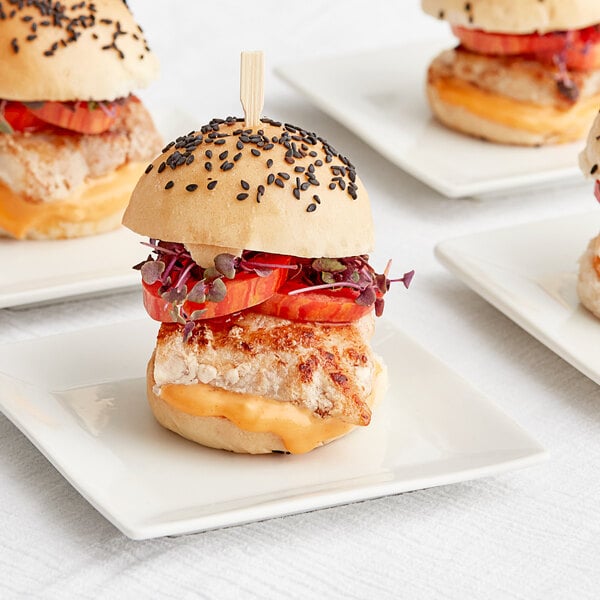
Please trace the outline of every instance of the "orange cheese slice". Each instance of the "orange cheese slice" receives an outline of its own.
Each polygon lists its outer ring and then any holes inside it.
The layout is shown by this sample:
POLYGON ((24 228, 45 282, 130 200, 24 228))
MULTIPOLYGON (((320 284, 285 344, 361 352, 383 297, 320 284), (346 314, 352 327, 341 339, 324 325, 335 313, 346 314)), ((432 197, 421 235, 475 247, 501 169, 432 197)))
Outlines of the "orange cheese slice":
POLYGON ((274 433, 280 437, 289 452, 295 454, 306 453, 322 443, 344 435, 356 426, 333 417, 321 418, 305 407, 300 407, 288 402, 280 401, 260 396, 232 392, 207 384, 198 383, 189 385, 179 384, 168 384, 161 387, 160 398, 176 410, 193 416, 208 417, 225 417, 239 428, 246 431, 274 433))
POLYGON ((4 184, 0 183, 0 229, 19 239, 25 238, 30 231, 45 234, 67 224, 97 223, 125 209, 131 194, 145 167, 141 162, 130 163, 103 177, 91 179, 67 199, 62 201, 44 203, 32 202, 15 193, 4 184))
POLYGON ((535 133, 557 133, 560 137, 563 133, 562 141, 567 142, 585 137, 598 111, 600 104, 600 94, 579 100, 571 108, 564 110, 558 108, 519 101, 483 90, 467 82, 454 77, 438 78, 432 83, 443 102, 461 107, 482 118, 513 128, 535 133))

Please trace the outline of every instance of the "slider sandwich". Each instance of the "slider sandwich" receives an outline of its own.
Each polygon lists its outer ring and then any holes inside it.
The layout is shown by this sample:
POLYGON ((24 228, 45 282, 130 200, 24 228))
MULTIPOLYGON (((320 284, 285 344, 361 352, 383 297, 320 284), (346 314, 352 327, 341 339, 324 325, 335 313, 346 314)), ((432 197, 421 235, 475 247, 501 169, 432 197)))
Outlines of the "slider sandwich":
MULTIPOLYGON (((255 126, 247 126, 243 118, 217 119, 169 144, 148 167, 134 191, 122 222, 134 231, 150 238, 151 255, 140 265, 144 303, 150 316, 161 323, 155 349, 147 370, 147 397, 156 418, 164 427, 203 445, 241 453, 306 452, 369 424, 373 407, 385 387, 384 366, 368 344, 374 330, 374 315, 383 311, 383 298, 391 282, 387 274, 377 274, 368 262, 368 254, 373 248, 373 227, 368 195, 350 160, 312 131, 264 118, 255 126)), ((399 279, 408 287, 412 272, 399 279)))
POLYGON ((500 143, 530 146, 571 142, 585 137, 600 104, 600 2, 596 0, 456 0, 422 0, 422 7, 429 15, 448 21, 460 43, 457 48, 441 53, 430 65, 427 83, 428 99, 434 114, 441 122, 451 128, 473 136, 500 143))
POLYGON ((57 239, 95 234, 118 227, 129 197, 147 162, 161 147, 160 137, 146 108, 131 92, 145 86, 157 75, 158 63, 127 6, 122 0, 102 0, 62 3, 45 0, 6 0, 0 3, 0 234, 17 238, 57 239))
MULTIPOLYGON (((597 317, 600 318, 600 235, 592 239, 580 260, 580 265, 577 291, 582 304, 597 317)), ((600 116, 598 116, 589 134, 587 145, 585 149, 580 155, 580 166, 586 176, 596 179, 595 186, 595 197, 600 203, 600 116)))

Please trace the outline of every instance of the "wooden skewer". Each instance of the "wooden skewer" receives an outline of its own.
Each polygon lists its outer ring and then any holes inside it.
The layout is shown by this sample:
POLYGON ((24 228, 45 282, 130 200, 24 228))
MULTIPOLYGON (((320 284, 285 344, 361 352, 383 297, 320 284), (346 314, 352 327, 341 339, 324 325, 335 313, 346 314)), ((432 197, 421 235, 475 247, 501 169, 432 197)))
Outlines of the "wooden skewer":
POLYGON ((246 128, 257 129, 260 125, 260 118, 264 103, 264 55, 262 51, 245 51, 241 53, 240 96, 241 103, 245 114, 245 122, 246 128))

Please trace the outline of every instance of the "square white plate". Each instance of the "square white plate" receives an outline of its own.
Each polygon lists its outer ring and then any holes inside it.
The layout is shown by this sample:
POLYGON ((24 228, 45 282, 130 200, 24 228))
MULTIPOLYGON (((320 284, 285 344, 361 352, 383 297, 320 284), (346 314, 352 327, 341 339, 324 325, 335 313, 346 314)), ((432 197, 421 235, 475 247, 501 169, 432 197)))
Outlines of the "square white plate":
POLYGON ((425 95, 426 74, 429 63, 442 49, 452 47, 452 40, 420 43, 347 56, 327 57, 278 66, 276 73, 324 111, 343 124, 397 166, 448 197, 480 196, 553 184, 581 181, 581 176, 577 164, 577 156, 584 143, 536 148, 523 148, 493 144, 454 132, 441 125, 432 117, 425 95))
MULTIPOLYGON (((69 240, 41 241, 21 241, 0 237, 0 308, 49 302, 64 298, 103 293, 140 285, 139 273, 132 270, 132 266, 138 263, 148 255, 148 249, 140 245, 141 237, 124 228, 105 234, 69 240)), ((192 128, 195 120, 185 113, 174 109, 149 106, 157 127, 166 141, 192 128)))
POLYGON ((580 305, 576 291, 578 260, 583 253, 590 239, 596 236, 600 228, 600 211, 593 212, 473 234, 442 242, 436 248, 436 256, 445 266, 476 292, 560 356, 600 385, 600 321, 580 305))
POLYGON ((370 426, 307 455, 242 456, 204 448, 163 429, 155 422, 145 401, 145 364, 154 346, 157 326, 148 319, 0 346, 0 408, 94 507, 130 538, 141 539, 202 531, 485 476, 536 463, 547 456, 543 448, 502 412, 431 355, 385 321, 379 321, 374 345, 389 367, 390 387, 370 426))

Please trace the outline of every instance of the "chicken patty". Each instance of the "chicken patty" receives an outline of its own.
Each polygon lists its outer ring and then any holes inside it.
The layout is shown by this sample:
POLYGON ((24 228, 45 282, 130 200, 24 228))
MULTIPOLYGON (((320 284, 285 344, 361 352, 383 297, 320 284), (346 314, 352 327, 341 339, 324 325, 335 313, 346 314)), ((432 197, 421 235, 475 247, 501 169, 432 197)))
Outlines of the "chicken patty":
POLYGON ((130 99, 122 108, 113 126, 106 133, 90 135, 71 133, 66 134, 52 133, 26 133, 0 134, 0 181, 21 197, 34 202, 54 202, 64 200, 77 188, 91 178, 101 177, 128 163, 150 160, 160 151, 161 139, 149 113, 141 102, 130 99))
POLYGON ((234 392, 254 394, 303 406, 320 416, 330 416, 358 425, 368 425, 372 413, 366 401, 372 391, 376 359, 369 345, 374 328, 373 315, 367 315, 355 323, 340 325, 294 322, 279 318, 246 311, 240 315, 217 324, 198 321, 191 336, 184 342, 183 326, 172 323, 162 324, 158 336, 155 357, 155 393, 160 394, 161 385, 205 383, 234 392))
POLYGON ((568 110, 576 100, 591 97, 600 93, 600 70, 585 72, 562 72, 556 67, 520 57, 500 56, 488 56, 475 53, 459 48, 442 52, 432 63, 429 70, 429 78, 431 83, 440 78, 457 78, 485 91, 507 97, 517 101, 558 108, 568 110))

